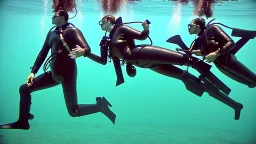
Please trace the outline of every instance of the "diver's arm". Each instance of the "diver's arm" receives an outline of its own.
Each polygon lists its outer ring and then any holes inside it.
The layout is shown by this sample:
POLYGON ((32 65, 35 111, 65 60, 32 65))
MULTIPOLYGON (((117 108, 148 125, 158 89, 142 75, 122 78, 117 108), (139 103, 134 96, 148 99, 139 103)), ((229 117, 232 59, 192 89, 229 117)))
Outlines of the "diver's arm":
POLYGON ((90 52, 87 56, 89 58, 94 61, 103 65, 106 65, 107 63, 107 47, 100 46, 102 47, 100 47, 101 51, 101 56, 98 56, 90 52))
POLYGON ((49 35, 51 34, 48 34, 46 38, 42 48, 36 59, 32 68, 31 73, 36 74, 46 58, 48 53, 50 49, 49 42, 48 44, 49 35))
POLYGON ((89 53, 90 55, 91 50, 87 42, 82 33, 79 29, 75 28, 72 28, 70 35, 70 36, 72 40, 75 44, 80 46, 80 47, 84 49, 84 55, 82 56, 86 57, 89 53))
POLYGON ((224 41, 225 44, 221 47, 219 49, 217 53, 219 53, 216 55, 223 55, 227 53, 227 52, 231 50, 235 47, 235 43, 234 42, 231 38, 232 37, 227 36, 229 35, 227 34, 219 27, 215 25, 215 26, 212 27, 212 32, 213 32, 215 39, 216 37, 217 42, 224 41))
POLYGON ((121 32, 125 35, 132 39, 143 40, 144 40, 148 37, 149 33, 149 30, 144 30, 141 32, 130 27, 126 26, 122 26, 121 28, 121 32))

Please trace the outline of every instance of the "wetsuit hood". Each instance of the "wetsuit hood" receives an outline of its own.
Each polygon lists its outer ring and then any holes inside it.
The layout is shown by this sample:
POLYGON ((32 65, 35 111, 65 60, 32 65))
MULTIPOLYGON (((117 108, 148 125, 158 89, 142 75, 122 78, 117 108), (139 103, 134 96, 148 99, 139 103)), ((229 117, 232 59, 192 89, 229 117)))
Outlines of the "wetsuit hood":
POLYGON ((207 28, 206 27, 200 31, 200 32, 196 35, 201 36, 207 28))
POLYGON ((119 17, 115 22, 115 24, 109 35, 111 37, 111 39, 114 34, 117 28, 122 25, 123 21, 122 23, 122 17, 119 17))

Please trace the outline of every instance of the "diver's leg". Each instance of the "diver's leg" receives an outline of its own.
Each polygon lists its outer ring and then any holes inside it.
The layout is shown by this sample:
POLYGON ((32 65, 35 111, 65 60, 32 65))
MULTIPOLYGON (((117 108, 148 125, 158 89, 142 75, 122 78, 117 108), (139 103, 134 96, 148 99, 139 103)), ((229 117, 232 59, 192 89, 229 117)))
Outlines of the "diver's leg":
POLYGON ((245 85, 248 85, 249 86, 253 84, 247 80, 246 80, 239 76, 233 73, 222 67, 222 66, 215 62, 216 63, 214 63, 217 68, 224 74, 228 77, 236 81, 245 85))
POLYGON ((204 75, 209 80, 222 90, 225 94, 229 94, 231 90, 219 79, 210 71, 211 67, 212 66, 199 59, 195 57, 189 56, 186 54, 184 54, 167 49, 162 48, 160 47, 150 46, 146 46, 141 48, 138 47, 133 49, 133 53, 137 53, 136 57, 134 56, 128 56, 127 60, 128 58, 129 60, 133 59, 136 59, 136 63, 139 67, 141 64, 148 63, 152 63, 174 65, 185 65, 190 66, 197 70, 200 74, 204 75))
POLYGON ((240 118, 240 114, 241 110, 243 107, 243 105, 242 104, 235 101, 223 93, 219 91, 220 92, 217 92, 215 91, 219 89, 210 83, 212 82, 209 82, 206 78, 202 77, 203 78, 199 78, 204 82, 204 86, 206 87, 206 92, 208 92, 210 96, 211 96, 216 99, 227 105, 235 110, 235 117, 234 119, 238 120, 240 118))
POLYGON ((205 91, 205 87, 201 85, 200 80, 200 79, 193 75, 188 72, 181 69, 172 65, 160 64, 151 68, 150 69, 156 72, 166 76, 181 80, 185 85, 186 87, 186 89, 195 94, 198 96, 202 96, 205 91))
POLYGON ((44 89, 58 85, 59 83, 53 80, 55 79, 52 78, 52 74, 51 72, 47 72, 47 73, 42 74, 37 77, 33 80, 33 84, 31 87, 27 87, 27 84, 25 84, 21 85, 19 89, 20 97, 19 120, 16 122, 0 126, 0 128, 19 129, 23 129, 28 130, 30 127, 28 120, 33 117, 31 117, 32 115, 28 112, 30 112, 31 100, 31 93, 36 91, 44 89))
POLYGON ((218 58, 215 60, 215 64, 229 72, 225 74, 228 75, 236 81, 249 86, 251 88, 255 87, 256 85, 256 75, 244 65, 235 58, 235 56, 231 56, 231 55, 226 58, 228 59, 221 58, 223 57, 218 58), (235 75, 237 76, 234 76, 235 75))
POLYGON ((138 65, 141 63, 152 63, 165 64, 180 65, 184 65, 191 66, 201 73, 202 74, 207 72, 210 70, 211 66, 208 64, 195 57, 189 56, 186 54, 182 54, 182 53, 167 49, 161 47, 151 46, 145 46, 140 49, 138 48, 133 49, 133 53, 137 53, 136 57, 132 57, 132 58, 136 58, 138 65))
POLYGON ((115 119, 116 115, 108 108, 112 105, 103 97, 104 98, 97 97, 96 99, 97 103, 95 104, 78 104, 77 95, 76 80, 77 74, 75 70, 72 75, 68 75, 63 78, 62 85, 66 105, 68 112, 70 116, 75 117, 87 115, 92 114, 99 112, 101 112, 105 115, 114 123, 115 123, 115 119))
POLYGON ((178 79, 183 81, 187 89, 191 92, 199 96, 203 96, 201 95, 205 92, 209 93, 209 95, 225 104, 229 106, 235 110, 235 119, 238 120, 240 116, 240 112, 243 107, 242 104, 238 103, 221 92, 220 92, 218 88, 216 87, 204 77, 200 77, 200 79, 196 77, 188 72, 180 69, 174 66, 170 65, 158 65, 150 69, 158 73, 171 77, 178 79), (205 83, 203 83, 199 80, 201 80, 205 83))

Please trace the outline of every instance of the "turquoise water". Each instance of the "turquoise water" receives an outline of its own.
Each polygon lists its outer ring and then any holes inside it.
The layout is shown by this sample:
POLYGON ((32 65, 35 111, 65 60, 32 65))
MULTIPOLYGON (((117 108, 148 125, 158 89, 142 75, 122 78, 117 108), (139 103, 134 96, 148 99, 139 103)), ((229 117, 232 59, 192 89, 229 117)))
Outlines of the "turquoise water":
MULTIPOLYGON (((186 90, 184 84, 180 81, 158 74, 146 69, 138 68, 136 77, 130 78, 125 72, 125 67, 123 67, 125 83, 115 88, 116 75, 112 63, 102 66, 87 58, 78 58, 77 62, 78 68, 78 97, 79 103, 95 103, 95 96, 105 96, 113 105, 112 110, 117 114, 116 125, 112 124, 106 117, 99 113, 74 119, 68 115, 65 104, 61 86, 58 86, 45 90, 32 93, 32 103, 31 112, 36 116, 30 123, 31 127, 29 131, 17 130, 0 130, 0 144, 43 144, 47 143, 56 144, 62 143, 71 144, 218 144, 256 144, 256 111, 256 89, 251 89, 230 79, 224 75, 213 65, 212 71, 232 89, 230 97, 244 105, 240 120, 234 120, 234 111, 230 108, 211 97, 206 93, 200 98, 186 90)), ((25 83, 35 59, 41 48, 47 33, 52 26, 51 21, 52 14, 51 1, 44 4, 44 1, 13 1, 1 0, 0 5, 0 17, 1 21, 0 34, 1 45, 0 70, 1 77, 0 82, 0 124, 8 123, 17 120, 19 105, 19 88, 21 84, 25 83)), ((180 34, 188 46, 195 37, 188 34, 187 25, 193 18, 193 5, 180 5, 172 1, 156 1, 127 2, 115 16, 122 16, 124 22, 151 20, 150 35, 153 41, 153 45, 159 46, 174 50, 178 46, 165 42, 170 36, 180 34)), ((241 28, 251 30, 256 30, 256 1, 228 1, 216 4, 214 8, 214 16, 216 22, 220 22, 232 27, 241 28)), ((69 21, 83 32, 85 37, 92 49, 92 52, 99 55, 99 43, 104 33, 99 27, 98 22, 104 15, 99 2, 91 0, 81 1, 78 7, 78 15, 69 21)), ((256 55, 255 51, 256 40, 252 39, 236 55, 241 62, 254 72, 256 72, 256 55)), ((138 24, 129 25, 141 31, 143 26, 138 24)), ((189 68, 190 73, 199 75, 197 71, 189 68)), ((151 43, 148 39, 145 41, 135 41, 139 43, 151 43)), ((223 28, 230 35, 231 29, 223 28)), ((42 67, 37 74, 43 73, 42 67)), ((180 67, 184 70, 188 67, 180 67)), ((237 41, 238 37, 233 39, 237 41)))

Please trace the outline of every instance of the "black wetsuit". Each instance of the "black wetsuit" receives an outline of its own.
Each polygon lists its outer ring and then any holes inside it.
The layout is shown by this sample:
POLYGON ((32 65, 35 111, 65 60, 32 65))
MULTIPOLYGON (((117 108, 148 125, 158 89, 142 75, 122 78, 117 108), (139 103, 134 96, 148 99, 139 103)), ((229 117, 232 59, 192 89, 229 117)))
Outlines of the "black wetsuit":
POLYGON ((255 87, 256 85, 256 75, 240 62, 236 59, 235 54, 250 38, 249 35, 247 38, 246 36, 241 39, 236 43, 218 26, 217 25, 213 25, 202 31, 197 35, 199 36, 195 41, 193 48, 194 49, 200 49, 201 52, 203 56, 205 56, 212 52, 213 52, 219 49, 221 56, 217 57, 214 63, 219 70, 229 77, 235 80, 236 81, 249 86, 250 87, 255 87))
MULTIPOLYGON (((187 89, 195 94, 201 96, 205 90, 207 92, 212 96, 233 108, 238 110, 242 108, 241 104, 239 104, 233 100, 226 96, 221 96, 213 91, 209 92, 209 88, 202 84, 198 78, 191 74, 173 65, 189 65, 193 67, 197 70, 202 74, 208 73, 211 67, 207 64, 194 57, 189 57, 188 55, 160 47, 148 45, 135 45, 135 39, 139 40, 143 40, 147 38, 149 31, 145 31, 140 32, 128 26, 124 25, 119 26, 115 25, 109 35, 111 40, 109 45, 109 49, 114 58, 123 59, 127 63, 135 65, 144 68, 148 68, 158 73, 181 80, 183 81, 187 89)), ((98 57, 92 53, 87 56, 97 62, 102 64, 106 64, 106 48, 101 47, 101 56, 103 57, 98 57)))
POLYGON ((40 90, 45 89, 61 84, 62 86, 67 109, 70 116, 74 117, 86 115, 98 112, 102 112, 105 114, 104 108, 108 109, 107 107, 109 103, 102 103, 107 101, 97 97, 97 104, 78 104, 77 95, 76 83, 77 79, 77 69, 76 60, 68 56, 68 52, 63 45, 59 38, 60 31, 58 30, 61 28, 63 29, 63 33, 64 41, 66 42, 70 49, 76 48, 77 44, 85 50, 84 57, 85 57, 90 53, 90 49, 83 35, 80 30, 71 26, 68 23, 60 27, 56 27, 54 31, 48 33, 47 37, 41 50, 35 62, 31 72, 32 73, 36 74, 42 65, 45 60, 50 49, 53 56, 53 58, 50 64, 51 71, 43 73, 34 79, 32 86, 29 87, 25 84, 21 85, 19 90, 20 94, 20 110, 19 119, 16 123, 11 123, 11 127, 17 129, 28 129, 30 128, 28 120, 31 114, 29 114, 31 102, 31 93, 40 90))

